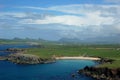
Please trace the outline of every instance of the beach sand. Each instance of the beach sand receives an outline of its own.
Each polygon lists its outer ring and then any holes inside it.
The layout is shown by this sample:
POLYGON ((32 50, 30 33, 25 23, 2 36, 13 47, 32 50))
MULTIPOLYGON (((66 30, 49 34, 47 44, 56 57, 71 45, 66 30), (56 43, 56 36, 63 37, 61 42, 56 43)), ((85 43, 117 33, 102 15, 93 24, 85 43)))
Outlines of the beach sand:
POLYGON ((63 60, 68 59, 66 60, 70 59, 79 60, 79 59, 84 60, 100 60, 100 58, 92 57, 85 57, 81 56, 75 57, 71 57, 65 56, 67 57, 56 57, 57 60, 63 60))

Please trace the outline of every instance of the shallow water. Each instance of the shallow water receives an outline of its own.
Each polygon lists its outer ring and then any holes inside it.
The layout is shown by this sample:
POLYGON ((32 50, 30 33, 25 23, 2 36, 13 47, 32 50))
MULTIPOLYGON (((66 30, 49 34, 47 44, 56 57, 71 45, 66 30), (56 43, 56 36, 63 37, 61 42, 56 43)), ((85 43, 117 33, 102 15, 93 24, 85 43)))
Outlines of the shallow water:
MULTIPOLYGON (((94 61, 86 60, 59 60, 54 63, 50 64, 45 64, 29 65, 22 65, 14 64, 10 62, 6 61, 0 61, 0 80, 94 80, 90 78, 82 75, 78 75, 77 72, 77 70, 84 68, 86 66, 92 66, 97 65, 94 61), (76 74, 75 78, 71 78, 73 77, 71 76, 73 73, 76 74)), ((12 48, 10 47, 9 47, 10 45, 8 46, 5 47, 0 46, 1 49, 12 48)), ((15 46, 15 47, 20 48, 26 48, 26 46, 20 47, 22 46, 15 46)), ((14 47, 14 46, 11 45, 11 46, 14 47)), ((27 47, 29 47, 28 45, 27 47)))

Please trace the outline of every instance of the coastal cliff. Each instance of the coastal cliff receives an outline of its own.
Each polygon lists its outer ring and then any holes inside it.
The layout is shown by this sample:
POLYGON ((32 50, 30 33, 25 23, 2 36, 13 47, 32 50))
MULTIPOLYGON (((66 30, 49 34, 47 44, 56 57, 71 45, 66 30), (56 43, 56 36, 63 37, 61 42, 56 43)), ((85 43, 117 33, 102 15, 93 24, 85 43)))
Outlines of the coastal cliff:
MULTIPOLYGON (((78 71, 79 74, 83 74, 90 77, 94 78, 98 80, 120 80, 120 68, 117 68, 111 69, 107 67, 90 67, 86 66, 85 68, 78 71)), ((98 61, 96 61, 100 64, 102 64, 107 63, 112 64, 114 60, 112 59, 102 58, 98 61)))
POLYGON ((106 67, 102 68, 98 67, 90 67, 86 66, 85 68, 78 71, 79 74, 83 74, 96 79, 99 80, 120 80, 120 68, 114 69, 110 69, 106 67))

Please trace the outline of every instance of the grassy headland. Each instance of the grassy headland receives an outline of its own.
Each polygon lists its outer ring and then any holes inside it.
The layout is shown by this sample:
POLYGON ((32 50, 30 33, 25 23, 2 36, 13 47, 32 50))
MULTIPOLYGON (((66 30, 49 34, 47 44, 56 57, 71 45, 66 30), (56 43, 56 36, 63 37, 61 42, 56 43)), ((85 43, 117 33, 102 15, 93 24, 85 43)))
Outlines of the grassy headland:
POLYGON ((120 46, 118 45, 45 45, 44 47, 38 48, 34 48, 26 49, 28 50, 24 53, 27 54, 33 54, 38 56, 42 58, 49 58, 53 56, 53 55, 58 56, 86 56, 99 57, 111 59, 114 59, 115 60, 112 64, 108 63, 106 63, 98 66, 102 67, 117 68, 119 68, 120 66, 120 46))
POLYGON ((65 43, 63 44, 55 42, 42 40, 38 40, 24 39, 18 39, 10 40, 4 39, 0 39, 0 44, 33 44, 31 45, 37 44, 42 46, 38 48, 30 48, 26 50, 25 54, 29 54, 36 55, 42 58, 51 58, 53 55, 58 56, 85 56, 100 57, 104 58, 113 59, 115 60, 112 64, 108 63, 102 64, 98 66, 101 67, 116 68, 120 68, 120 45, 114 44, 115 45, 109 44, 111 45, 106 44, 102 45, 104 44, 100 44, 96 45, 97 44, 92 45, 88 44, 90 45, 82 44, 83 45, 77 44, 69 44, 65 43))

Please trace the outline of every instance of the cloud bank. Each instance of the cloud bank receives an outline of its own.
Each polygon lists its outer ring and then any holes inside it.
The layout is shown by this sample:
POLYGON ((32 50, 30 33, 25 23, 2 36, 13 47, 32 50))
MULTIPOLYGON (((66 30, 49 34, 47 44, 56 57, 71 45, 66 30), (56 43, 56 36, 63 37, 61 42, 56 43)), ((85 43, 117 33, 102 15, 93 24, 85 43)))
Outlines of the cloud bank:
MULTIPOLYGON (((56 32, 53 34, 58 34, 56 35, 60 37, 59 38, 65 37, 78 38, 84 39, 89 38, 93 38, 101 36, 108 36, 115 35, 115 36, 120 34, 120 19, 119 21, 120 15, 120 6, 116 4, 103 5, 87 4, 73 4, 69 5, 53 6, 52 6, 44 8, 45 7, 40 7, 28 6, 16 7, 19 9, 24 9, 24 10, 28 9, 32 10, 41 11, 41 12, 11 12, 0 12, 0 30, 3 29, 8 29, 27 30, 37 30, 41 31, 46 30, 51 30, 51 32, 56 32), (41 13, 42 11, 48 12, 46 13, 48 14, 41 13), (49 14, 52 10, 53 14, 49 14), (58 14, 59 12, 59 16, 58 14)), ((108 1, 110 0, 106 0, 108 1)), ((37 36, 39 36, 38 34, 37 36)))

